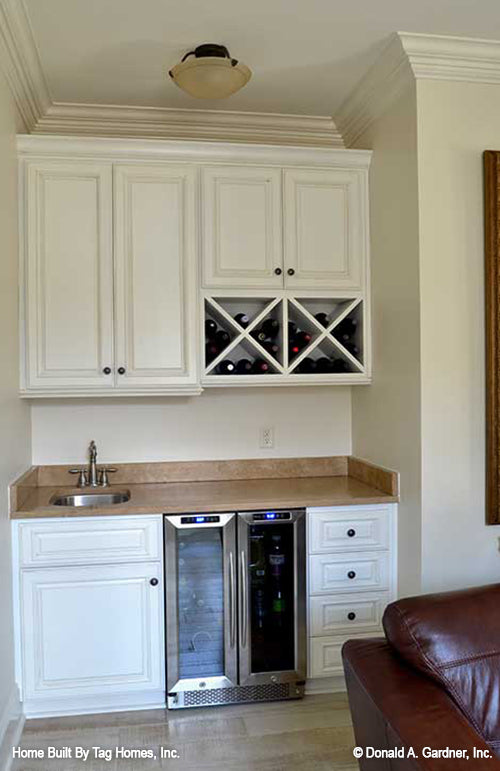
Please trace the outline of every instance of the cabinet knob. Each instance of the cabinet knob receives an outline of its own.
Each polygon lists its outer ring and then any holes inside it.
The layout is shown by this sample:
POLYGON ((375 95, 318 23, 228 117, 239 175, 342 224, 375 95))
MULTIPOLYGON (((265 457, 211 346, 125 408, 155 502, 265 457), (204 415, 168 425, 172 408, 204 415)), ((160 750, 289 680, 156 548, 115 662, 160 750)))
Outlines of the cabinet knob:
POLYGON ((157 586, 159 582, 157 578, 151 578, 150 581, 150 585, 153 586, 157 586))
POLYGON ((124 367, 119 367, 118 370, 117 369, 119 375, 124 375, 126 371, 124 367))
POLYGON ((274 271, 276 275, 281 275, 282 273, 282 269, 278 267, 274 269, 276 270, 274 271))
POLYGON ((104 367, 103 369, 103 373, 106 375, 110 375, 111 373, 111 368, 109 367, 104 367))
POLYGON ((295 270, 293 268, 289 268, 287 271, 287 272, 289 276, 293 276, 295 274, 295 270))
POLYGON ((354 579, 356 576, 356 575, 355 571, 351 570, 347 573, 348 578, 350 579, 354 579))
POLYGON ((351 538, 355 536, 356 535, 356 531, 354 529, 350 528, 347 532, 347 536, 351 538))
POLYGON ((348 620, 353 621, 351 620, 355 620, 356 616, 356 613, 354 612, 349 612, 347 615, 348 620))

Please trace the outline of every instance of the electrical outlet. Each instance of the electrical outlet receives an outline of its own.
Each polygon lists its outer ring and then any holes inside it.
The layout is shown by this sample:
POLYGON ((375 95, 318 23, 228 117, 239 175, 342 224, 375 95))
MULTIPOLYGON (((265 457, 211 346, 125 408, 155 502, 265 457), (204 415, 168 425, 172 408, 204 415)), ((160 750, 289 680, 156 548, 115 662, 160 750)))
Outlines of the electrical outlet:
POLYGON ((262 427, 260 433, 260 447, 264 449, 269 449, 274 447, 274 427, 262 427))

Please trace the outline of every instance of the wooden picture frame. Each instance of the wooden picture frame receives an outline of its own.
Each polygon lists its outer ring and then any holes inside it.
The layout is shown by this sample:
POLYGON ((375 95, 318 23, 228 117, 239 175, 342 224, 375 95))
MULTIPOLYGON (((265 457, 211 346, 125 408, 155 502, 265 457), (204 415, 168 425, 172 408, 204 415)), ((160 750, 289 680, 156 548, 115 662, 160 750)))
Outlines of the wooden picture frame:
POLYGON ((485 250, 485 330, 486 352, 486 524, 500 524, 500 151, 485 151, 483 156, 484 172, 485 250))

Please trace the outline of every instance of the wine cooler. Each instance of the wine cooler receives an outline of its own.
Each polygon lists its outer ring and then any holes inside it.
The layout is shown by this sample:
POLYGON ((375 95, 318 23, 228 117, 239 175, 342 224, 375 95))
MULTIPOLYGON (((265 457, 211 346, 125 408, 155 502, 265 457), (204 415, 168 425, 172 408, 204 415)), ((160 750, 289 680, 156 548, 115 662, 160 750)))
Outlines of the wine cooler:
POLYGON ((243 702, 298 698, 303 697, 306 673, 305 514, 303 509, 280 511, 165 516, 166 623, 167 703, 169 709, 243 702))

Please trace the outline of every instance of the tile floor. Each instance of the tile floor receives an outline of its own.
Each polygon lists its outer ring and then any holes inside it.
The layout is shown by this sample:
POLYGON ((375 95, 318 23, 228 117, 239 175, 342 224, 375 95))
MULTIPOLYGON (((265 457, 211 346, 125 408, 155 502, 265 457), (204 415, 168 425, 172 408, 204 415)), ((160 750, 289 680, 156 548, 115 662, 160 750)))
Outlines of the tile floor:
POLYGON ((22 737, 21 747, 26 750, 55 748, 67 753, 66 747, 71 749, 73 758, 17 760, 12 771, 151 771, 166 769, 173 771, 331 771, 355 771, 358 767, 352 756, 354 741, 346 694, 331 694, 310 696, 301 701, 278 702, 174 711, 157 710, 33 720, 27 722, 22 737), (151 749, 157 757, 152 759, 121 759, 115 757, 115 747, 129 749, 151 749), (112 750, 113 758, 109 761, 96 757, 92 747, 112 750), (74 757, 76 746, 91 750, 86 761, 74 757), (160 757, 160 747, 177 751, 179 758, 160 757))

